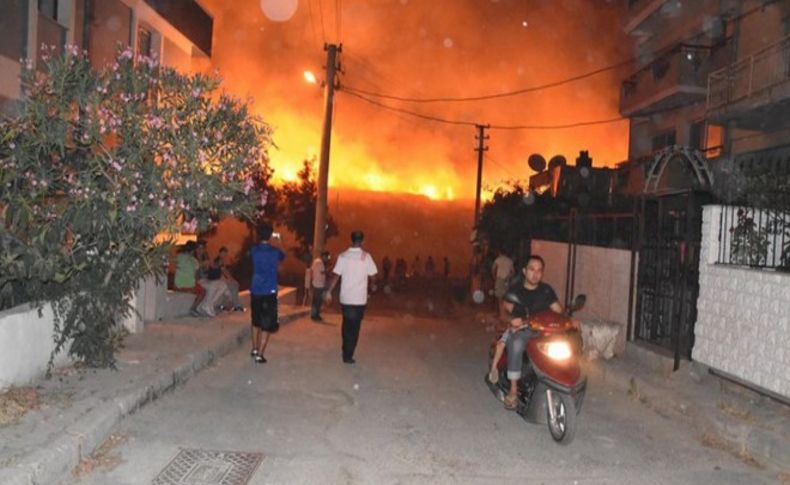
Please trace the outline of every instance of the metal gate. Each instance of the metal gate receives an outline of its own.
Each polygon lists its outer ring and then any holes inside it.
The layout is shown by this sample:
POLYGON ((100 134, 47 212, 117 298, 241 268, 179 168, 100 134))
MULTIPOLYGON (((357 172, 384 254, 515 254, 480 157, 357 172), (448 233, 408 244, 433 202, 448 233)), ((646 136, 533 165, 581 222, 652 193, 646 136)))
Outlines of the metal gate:
POLYGON ((674 369, 678 370, 680 359, 690 359, 694 340, 694 324, 697 316, 696 305, 699 288, 699 257, 701 240, 702 204, 706 198, 704 192, 684 191, 665 195, 645 196, 641 201, 641 207, 637 288, 635 338, 668 350, 674 357, 674 369))

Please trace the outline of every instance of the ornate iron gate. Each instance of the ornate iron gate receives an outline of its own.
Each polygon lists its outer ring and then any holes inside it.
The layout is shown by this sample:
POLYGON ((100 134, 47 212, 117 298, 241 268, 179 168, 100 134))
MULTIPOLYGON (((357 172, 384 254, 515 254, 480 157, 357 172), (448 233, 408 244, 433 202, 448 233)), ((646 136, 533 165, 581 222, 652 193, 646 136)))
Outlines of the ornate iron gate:
POLYGON ((701 235, 702 204, 706 194, 692 191, 683 192, 657 196, 643 196, 641 206, 636 313, 635 338, 656 345, 669 351, 674 355, 676 371, 681 358, 690 358, 694 340, 694 324, 697 316, 696 305, 699 288, 699 258, 701 235))

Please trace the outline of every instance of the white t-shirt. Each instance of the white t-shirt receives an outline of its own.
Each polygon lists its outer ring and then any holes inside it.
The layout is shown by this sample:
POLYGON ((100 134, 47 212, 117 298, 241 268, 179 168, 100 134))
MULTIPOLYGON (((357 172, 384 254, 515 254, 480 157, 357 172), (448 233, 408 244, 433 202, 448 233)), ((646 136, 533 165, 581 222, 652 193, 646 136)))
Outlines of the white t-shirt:
POLYGON ((366 305, 367 299, 368 277, 377 274, 377 268, 372 256, 360 248, 353 247, 340 254, 334 267, 333 272, 341 277, 340 297, 339 298, 341 304, 352 305, 366 305))
POLYGON ((312 287, 317 288, 324 288, 326 283, 325 266, 323 260, 320 258, 316 258, 312 263, 311 269, 310 269, 312 277, 312 287))
POLYGON ((495 269, 495 278, 500 279, 507 279, 513 274, 514 270, 514 264, 512 259, 505 255, 499 255, 495 260, 493 264, 495 269))

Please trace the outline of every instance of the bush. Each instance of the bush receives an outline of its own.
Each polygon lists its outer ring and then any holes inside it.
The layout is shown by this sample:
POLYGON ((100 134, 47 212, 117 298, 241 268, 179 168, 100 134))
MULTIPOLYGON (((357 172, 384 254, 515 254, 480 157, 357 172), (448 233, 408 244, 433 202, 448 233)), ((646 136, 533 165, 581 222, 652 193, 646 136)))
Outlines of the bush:
POLYGON ((130 297, 143 277, 162 274, 163 263, 172 242, 156 235, 205 230, 222 214, 255 218, 266 204, 269 170, 267 150, 271 143, 269 126, 249 113, 247 105, 218 92, 219 79, 202 75, 184 75, 142 56, 134 60, 130 49, 119 53, 116 63, 100 71, 93 70, 85 54, 68 45, 63 54, 48 59, 43 73, 25 65, 22 75, 23 94, 15 117, 0 119, 0 307, 5 308, 25 302, 53 302, 56 319, 56 352, 68 344, 70 355, 92 366, 112 366, 121 337, 117 321, 131 314, 130 297))

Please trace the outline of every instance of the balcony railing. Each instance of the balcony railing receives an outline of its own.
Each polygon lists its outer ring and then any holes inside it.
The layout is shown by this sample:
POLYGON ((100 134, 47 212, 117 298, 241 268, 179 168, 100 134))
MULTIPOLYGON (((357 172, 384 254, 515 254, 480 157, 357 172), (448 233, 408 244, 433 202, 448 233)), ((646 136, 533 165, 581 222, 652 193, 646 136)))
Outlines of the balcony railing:
POLYGON ((708 88, 707 105, 709 111, 724 107, 730 104, 757 96, 772 88, 781 84, 790 82, 790 35, 765 48, 750 56, 712 73, 708 78, 708 88))
POLYGON ((706 81, 710 72, 724 63, 722 54, 727 43, 717 47, 705 48, 693 46, 680 46, 673 52, 666 54, 635 73, 622 84, 620 111, 624 116, 629 116, 704 99, 706 94, 706 81))
POLYGON ((743 207, 724 206, 720 217, 719 248, 717 258, 717 264, 731 264, 771 269, 777 271, 790 272, 790 214, 781 211, 743 207))

